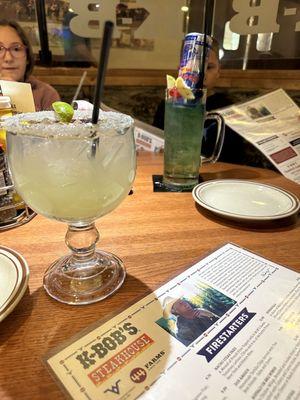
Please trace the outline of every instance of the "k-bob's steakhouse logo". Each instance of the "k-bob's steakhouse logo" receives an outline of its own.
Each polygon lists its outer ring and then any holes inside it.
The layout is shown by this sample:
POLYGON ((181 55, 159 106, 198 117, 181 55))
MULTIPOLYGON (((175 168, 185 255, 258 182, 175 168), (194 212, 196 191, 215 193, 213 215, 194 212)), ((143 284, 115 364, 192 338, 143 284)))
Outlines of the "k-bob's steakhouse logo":
POLYGON ((137 334, 138 329, 130 323, 125 323, 117 329, 113 331, 108 335, 104 337, 100 338, 101 340, 90 347, 90 351, 86 350, 80 354, 75 357, 80 362, 84 369, 88 369, 89 368, 96 363, 96 359, 101 359, 107 355, 110 351, 114 351, 128 339, 127 335, 132 336, 137 334))
POLYGON ((155 342, 145 333, 140 336, 134 341, 124 348, 119 352, 104 363, 88 374, 88 376, 94 384, 98 386, 129 363, 133 359, 148 348, 148 347, 155 342))
POLYGON ((76 356, 76 358, 84 369, 88 369, 93 366, 97 367, 87 375, 95 385, 98 385, 107 379, 143 351, 154 342, 147 334, 142 334, 116 354, 115 351, 118 347, 122 345, 132 336, 137 335, 138 329, 130 323, 126 323, 112 331, 108 336, 101 337, 99 341, 95 343, 87 349, 76 356), (115 353, 112 357, 99 366, 97 365, 100 360, 107 356, 111 352, 115 353))

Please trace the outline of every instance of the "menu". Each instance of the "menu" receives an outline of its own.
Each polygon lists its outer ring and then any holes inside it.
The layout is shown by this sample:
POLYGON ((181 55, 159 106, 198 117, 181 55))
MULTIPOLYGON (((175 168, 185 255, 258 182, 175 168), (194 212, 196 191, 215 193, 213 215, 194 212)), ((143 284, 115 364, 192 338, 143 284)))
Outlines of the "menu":
POLYGON ((105 322, 97 324, 46 355, 45 362, 51 373, 70 397, 77 400, 84 399, 141 399, 238 400, 242 399, 269 400, 295 400, 300 398, 299 374, 300 370, 300 278, 299 274, 229 242, 213 252, 155 291, 105 322))
POLYGON ((279 89, 272 92, 254 99, 250 101, 228 107, 217 111, 224 116, 227 125, 238 133, 260 150, 279 171, 288 178, 300 184, 300 115, 299 108, 283 89, 279 89))
POLYGON ((153 126, 151 126, 139 120, 135 120, 135 126, 134 131, 136 148, 137 150, 155 152, 159 152, 163 151, 164 145, 163 131, 153 126))
POLYGON ((22 112, 35 112, 35 106, 31 86, 29 83, 17 82, 14 81, 0 80, 0 95, 8 96, 10 97, 13 111, 17 113, 22 112))

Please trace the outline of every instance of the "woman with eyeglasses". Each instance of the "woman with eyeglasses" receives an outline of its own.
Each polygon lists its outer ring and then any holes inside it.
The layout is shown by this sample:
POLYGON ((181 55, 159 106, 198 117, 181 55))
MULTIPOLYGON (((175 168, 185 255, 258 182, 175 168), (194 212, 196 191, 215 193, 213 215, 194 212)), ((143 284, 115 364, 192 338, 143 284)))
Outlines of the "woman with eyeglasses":
POLYGON ((2 19, 0 22, 0 79, 21 82, 26 82, 31 84, 36 110, 37 111, 46 110, 50 109, 53 102, 60 100, 60 97, 57 91, 49 85, 37 79, 31 75, 34 65, 34 58, 31 45, 25 33, 17 22, 2 19))

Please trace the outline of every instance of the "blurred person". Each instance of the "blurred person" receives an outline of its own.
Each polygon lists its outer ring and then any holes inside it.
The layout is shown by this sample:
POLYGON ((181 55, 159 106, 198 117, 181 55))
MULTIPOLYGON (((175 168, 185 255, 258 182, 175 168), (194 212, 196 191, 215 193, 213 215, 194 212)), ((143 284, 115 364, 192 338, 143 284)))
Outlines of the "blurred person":
POLYGON ((172 316, 176 318, 176 323, 175 336, 180 342, 187 346, 194 341, 214 323, 218 320, 219 316, 208 310, 203 308, 197 307, 184 298, 175 299, 170 297, 167 297, 164 302, 164 308, 163 315, 166 320, 172 316))
POLYGON ((37 79, 31 75, 34 65, 34 57, 31 45, 24 31, 17 22, 4 19, 0 19, 0 79, 21 82, 25 82, 31 84, 36 111, 49 110, 53 102, 60 100, 60 97, 58 93, 52 86, 37 79))
POLYGON ((232 102, 226 93, 216 93, 215 89, 218 80, 220 76, 221 66, 220 62, 219 57, 220 50, 219 45, 216 39, 212 38, 212 47, 209 53, 208 59, 207 68, 204 79, 204 86, 207 90, 206 110, 210 111, 228 106, 232 104, 232 102))
MULTIPOLYGON (((272 169, 276 169, 263 154, 244 138, 226 125, 224 143, 219 157, 219 161, 237 164, 247 165, 272 169)), ((221 68, 219 58, 219 43, 213 38, 212 48, 209 55, 207 70, 205 75, 204 84, 208 91, 207 95, 206 108, 207 111, 211 111, 230 106, 232 102, 226 93, 216 93, 214 89, 220 76, 220 70, 221 68)), ((202 145, 202 154, 207 157, 211 155, 214 147, 216 130, 215 127, 215 122, 210 121, 206 121, 202 145)))

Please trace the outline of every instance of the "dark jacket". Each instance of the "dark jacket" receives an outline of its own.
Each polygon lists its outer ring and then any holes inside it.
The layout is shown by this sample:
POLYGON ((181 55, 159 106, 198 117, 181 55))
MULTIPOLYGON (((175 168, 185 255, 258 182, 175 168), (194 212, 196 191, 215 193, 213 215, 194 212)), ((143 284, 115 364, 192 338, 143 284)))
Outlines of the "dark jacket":
POLYGON ((209 318, 207 317, 199 317, 192 319, 188 319, 182 316, 177 316, 177 331, 176 336, 178 340, 182 343, 187 346, 193 342, 215 322, 218 321, 216 317, 209 318))

